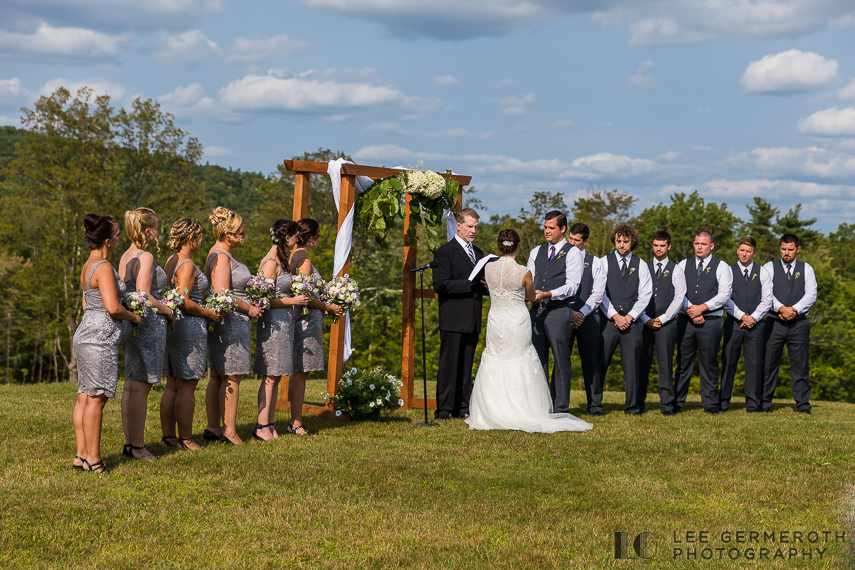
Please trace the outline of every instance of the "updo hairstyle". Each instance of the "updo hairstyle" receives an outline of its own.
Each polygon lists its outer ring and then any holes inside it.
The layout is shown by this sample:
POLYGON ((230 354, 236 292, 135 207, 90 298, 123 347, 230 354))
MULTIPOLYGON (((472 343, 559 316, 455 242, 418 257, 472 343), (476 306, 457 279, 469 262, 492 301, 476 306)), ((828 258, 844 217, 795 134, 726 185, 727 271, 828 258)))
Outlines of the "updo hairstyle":
POLYGON ((209 217, 213 227, 212 230, 214 236, 218 241, 222 240, 231 235, 237 234, 240 227, 243 223, 242 217, 228 209, 223 207, 217 207, 211 213, 209 217))
POLYGON ((299 229, 299 232, 297 238, 296 245, 303 248, 313 238, 320 235, 320 225, 316 220, 309 218, 303 218, 296 223, 299 229))
MULTIPOLYGON (((143 250, 147 248, 148 242, 144 230, 154 228, 158 221, 157 217, 154 211, 145 207, 141 207, 134 210, 125 212, 124 216, 126 233, 128 237, 136 247, 143 250)), ((158 254, 159 254, 159 241, 156 236, 155 243, 158 254)))
POLYGON ((290 272, 290 267, 288 261, 289 254, 287 242, 289 238, 297 234, 300 230, 298 224, 291 220, 283 219, 277 219, 270 229, 271 239, 277 248, 277 257, 284 271, 290 272))
POLYGON ((512 253, 517 249, 520 243, 520 238, 517 232, 513 229, 503 229, 498 233, 497 242, 497 249, 504 255, 512 253))
POLYGON ((173 225, 170 231, 167 245, 170 250, 176 251, 180 250, 183 246, 193 240, 201 237, 203 233, 203 226, 198 220, 188 217, 180 217, 173 225))
POLYGON ((86 214, 84 219, 85 237, 87 246, 90 250, 94 250, 103 246, 105 242, 113 236, 114 230, 114 226, 117 225, 117 220, 111 216, 103 216, 95 214, 86 214))

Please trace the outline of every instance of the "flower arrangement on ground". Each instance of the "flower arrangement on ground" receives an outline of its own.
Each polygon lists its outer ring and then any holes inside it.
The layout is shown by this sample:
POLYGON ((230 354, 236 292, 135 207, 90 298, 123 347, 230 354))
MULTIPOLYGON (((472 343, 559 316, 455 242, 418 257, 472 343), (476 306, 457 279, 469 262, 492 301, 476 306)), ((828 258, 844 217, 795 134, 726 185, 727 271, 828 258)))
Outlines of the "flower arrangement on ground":
MULTIPOLYGON (((320 298, 324 284, 323 280, 312 275, 297 274, 293 276, 291 286, 291 292, 293 296, 304 295, 312 299, 316 299, 320 298)), ((309 315, 309 310, 307 306, 303 306, 302 311, 302 315, 309 315)))
POLYGON ((261 270, 256 275, 252 276, 246 285, 245 290, 252 301, 255 307, 263 309, 269 309, 270 305, 270 300, 276 298, 276 288, 275 281, 266 277, 261 270))
MULTIPOLYGON (((332 280, 325 282, 322 288, 322 299, 325 303, 339 306, 346 312, 361 305, 359 299, 360 294, 357 281, 351 278, 349 274, 344 274, 332 280)), ((338 322, 338 316, 334 315, 331 317, 333 323, 338 322)))
MULTIPOLYGON (((144 319, 148 316, 156 314, 156 310, 151 303, 148 293, 141 291, 130 291, 125 293, 122 302, 123 306, 130 312, 139 316, 144 319)), ((137 327, 133 327, 131 335, 135 337, 139 334, 137 327)))
POLYGON ((418 225, 422 224, 428 248, 432 253, 445 241, 439 239, 439 228, 444 226, 446 210, 453 209, 459 194, 459 184, 450 177, 446 180, 443 176, 434 172, 422 170, 420 162, 416 167, 385 179, 376 180, 374 184, 357 197, 355 207, 356 216, 362 224, 366 235, 373 236, 380 246, 387 247, 391 244, 387 235, 388 229, 394 226, 396 217, 402 220, 409 214, 409 227, 405 229, 410 239, 416 239, 418 225))
POLYGON ((379 419, 380 412, 384 410, 394 410, 400 408, 404 403, 400 396, 400 389, 402 382, 379 366, 367 371, 360 371, 356 368, 352 368, 343 374, 337 385, 335 395, 325 394, 326 400, 332 403, 336 410, 336 415, 340 416, 343 412, 349 414, 353 420, 379 419))
MULTIPOLYGON (((223 315, 233 312, 237 306, 237 298, 232 290, 226 288, 217 293, 210 291, 205 300, 205 307, 223 315)), ((208 330, 213 331, 214 323, 212 320, 208 325, 208 330)))

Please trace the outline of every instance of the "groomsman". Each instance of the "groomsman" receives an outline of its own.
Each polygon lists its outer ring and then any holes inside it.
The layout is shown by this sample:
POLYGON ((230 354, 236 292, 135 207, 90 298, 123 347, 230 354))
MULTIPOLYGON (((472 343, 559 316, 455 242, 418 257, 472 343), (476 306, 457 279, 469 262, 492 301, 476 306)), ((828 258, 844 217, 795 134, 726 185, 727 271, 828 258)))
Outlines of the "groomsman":
POLYGON ((639 318, 649 302, 652 291, 651 279, 647 264, 631 253, 638 245, 639 239, 636 229, 627 224, 618 224, 609 236, 616 250, 601 259, 601 265, 606 277, 606 290, 599 308, 604 316, 601 326, 603 348, 600 366, 604 377, 618 344, 620 345, 621 362, 624 372, 626 396, 624 414, 639 415, 644 412, 646 394, 642 389, 641 372, 640 368, 642 348, 642 324, 639 318))
POLYGON ((545 244, 535 247, 528 258, 527 268, 531 272, 536 298, 530 310, 532 329, 532 342, 537 352, 550 386, 554 413, 568 413, 571 378, 572 304, 581 279, 583 266, 582 259, 576 250, 564 237, 567 227, 566 217, 559 211, 550 211, 545 215, 544 228, 545 244), (554 368, 551 376, 548 369, 548 357, 550 348, 553 356, 554 368))
POLYGON ((481 283, 470 283, 468 276, 484 253, 472 244, 479 224, 479 216, 476 211, 468 208, 462 210, 456 217, 457 235, 436 250, 434 260, 436 264, 433 270, 433 285, 438 297, 439 311, 440 348, 436 391, 436 404, 435 419, 446 420, 452 417, 467 417, 469 413, 469 399, 471 391, 471 375, 475 351, 482 327, 482 296, 487 292, 481 283))
POLYGON ((653 293, 645 312, 639 316, 644 326, 642 332, 643 342, 641 372, 642 389, 646 392, 649 375, 653 359, 654 345, 656 350, 660 404, 660 413, 670 416, 675 414, 676 392, 673 373, 674 355, 677 339, 677 327, 675 318, 682 305, 686 292, 686 283, 682 268, 669 259, 668 253, 671 248, 671 235, 665 231, 656 231, 652 237, 652 246, 654 257, 647 265, 652 277, 652 287, 653 293))
POLYGON ((597 309, 601 302, 606 284, 605 275, 600 266, 600 259, 585 251, 589 236, 589 227, 582 223, 575 223, 568 230, 568 242, 577 248, 583 263, 583 271, 580 285, 572 305, 573 313, 573 331, 570 346, 571 352, 574 340, 578 346, 587 400, 587 414, 598 416, 602 415, 602 400, 603 380, 599 365, 599 356, 602 350, 601 345, 600 321, 597 309))
POLYGON ((772 399, 777 383, 783 346, 787 346, 790 367, 792 392, 797 412, 810 414, 809 355, 809 341, 810 325, 806 314, 817 299, 817 285, 814 270, 809 264, 795 260, 800 251, 799 238, 793 234, 784 234, 780 240, 780 259, 766 264, 763 268, 773 285, 772 307, 768 314, 765 333, 766 345, 762 411, 771 411, 772 399))
POLYGON ((745 380, 744 387, 746 412, 761 412, 763 377, 763 364, 765 348, 763 318, 771 307, 772 301, 772 278, 753 262, 756 251, 756 241, 750 237, 744 237, 739 243, 737 251, 738 261, 731 266, 733 283, 731 296, 724 308, 727 314, 724 324, 722 359, 722 371, 720 391, 720 411, 726 411, 729 407, 737 365, 741 351, 744 357, 745 380))
POLYGON ((718 386, 718 353, 722 335, 722 308, 730 297, 733 278, 731 270, 726 264, 711 256, 714 245, 711 233, 701 230, 694 239, 695 256, 678 264, 685 274, 687 292, 677 324, 678 346, 677 355, 675 412, 680 412, 685 403, 696 355, 699 359, 701 400, 705 412, 715 414, 720 412, 720 394, 718 386))

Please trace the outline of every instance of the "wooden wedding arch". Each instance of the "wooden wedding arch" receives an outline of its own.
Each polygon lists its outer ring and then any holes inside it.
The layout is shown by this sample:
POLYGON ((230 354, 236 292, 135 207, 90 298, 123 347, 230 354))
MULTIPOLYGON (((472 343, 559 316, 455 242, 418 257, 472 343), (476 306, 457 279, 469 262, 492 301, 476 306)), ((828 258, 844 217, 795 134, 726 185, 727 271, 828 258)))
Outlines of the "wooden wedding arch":
MULTIPOLYGON (((405 408, 424 407, 424 399, 413 397, 415 374, 415 322, 416 298, 437 299, 434 289, 416 289, 416 275, 410 271, 417 266, 417 240, 411 240, 405 233, 402 278, 403 287, 401 380, 403 384, 401 394, 405 408)), ((341 228, 356 198, 356 176, 365 176, 375 180, 397 175, 399 170, 387 168, 344 163, 341 172, 341 188, 337 229, 341 228)), ((297 220, 307 217, 310 181, 312 173, 328 176, 328 162, 285 160, 284 164, 287 170, 295 172, 293 213, 291 219, 297 220)), ((327 371, 327 392, 334 394, 344 366, 343 356, 345 320, 341 319, 338 323, 332 323, 331 329, 327 371)), ((290 377, 283 377, 276 410, 290 410, 288 391, 290 377)), ((323 406, 304 404, 302 413, 334 418, 334 411, 330 405, 323 406)), ((446 179, 450 178, 459 182, 460 190, 455 208, 458 213, 461 209, 463 189, 471 183, 471 176, 442 174, 446 179)), ((340 274, 346 273, 351 265, 349 256, 340 274)), ((409 227, 408 206, 403 227, 409 227)), ((428 399, 428 408, 435 409, 435 400, 428 399)))

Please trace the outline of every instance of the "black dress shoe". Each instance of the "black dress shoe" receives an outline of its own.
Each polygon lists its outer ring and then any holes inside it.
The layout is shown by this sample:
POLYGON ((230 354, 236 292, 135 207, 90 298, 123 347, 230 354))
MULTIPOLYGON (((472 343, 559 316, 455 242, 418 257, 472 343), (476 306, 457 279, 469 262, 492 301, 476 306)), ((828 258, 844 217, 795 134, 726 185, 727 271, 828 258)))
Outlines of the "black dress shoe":
POLYGON ((811 411, 809 410, 796 410, 797 414, 798 413, 810 415, 811 413, 811 411))
POLYGON ((452 417, 448 416, 443 416, 441 417, 435 417, 434 420, 437 421, 450 421, 452 417))
POLYGON ((587 415, 594 416, 602 416, 604 415, 602 411, 590 411, 592 412, 588 412, 587 415))
POLYGON ((704 412, 705 413, 713 415, 716 415, 720 413, 720 410, 716 408, 712 408, 706 409, 705 407, 704 412))
POLYGON ((674 416, 676 412, 672 411, 661 411, 661 414, 664 416, 674 416))

